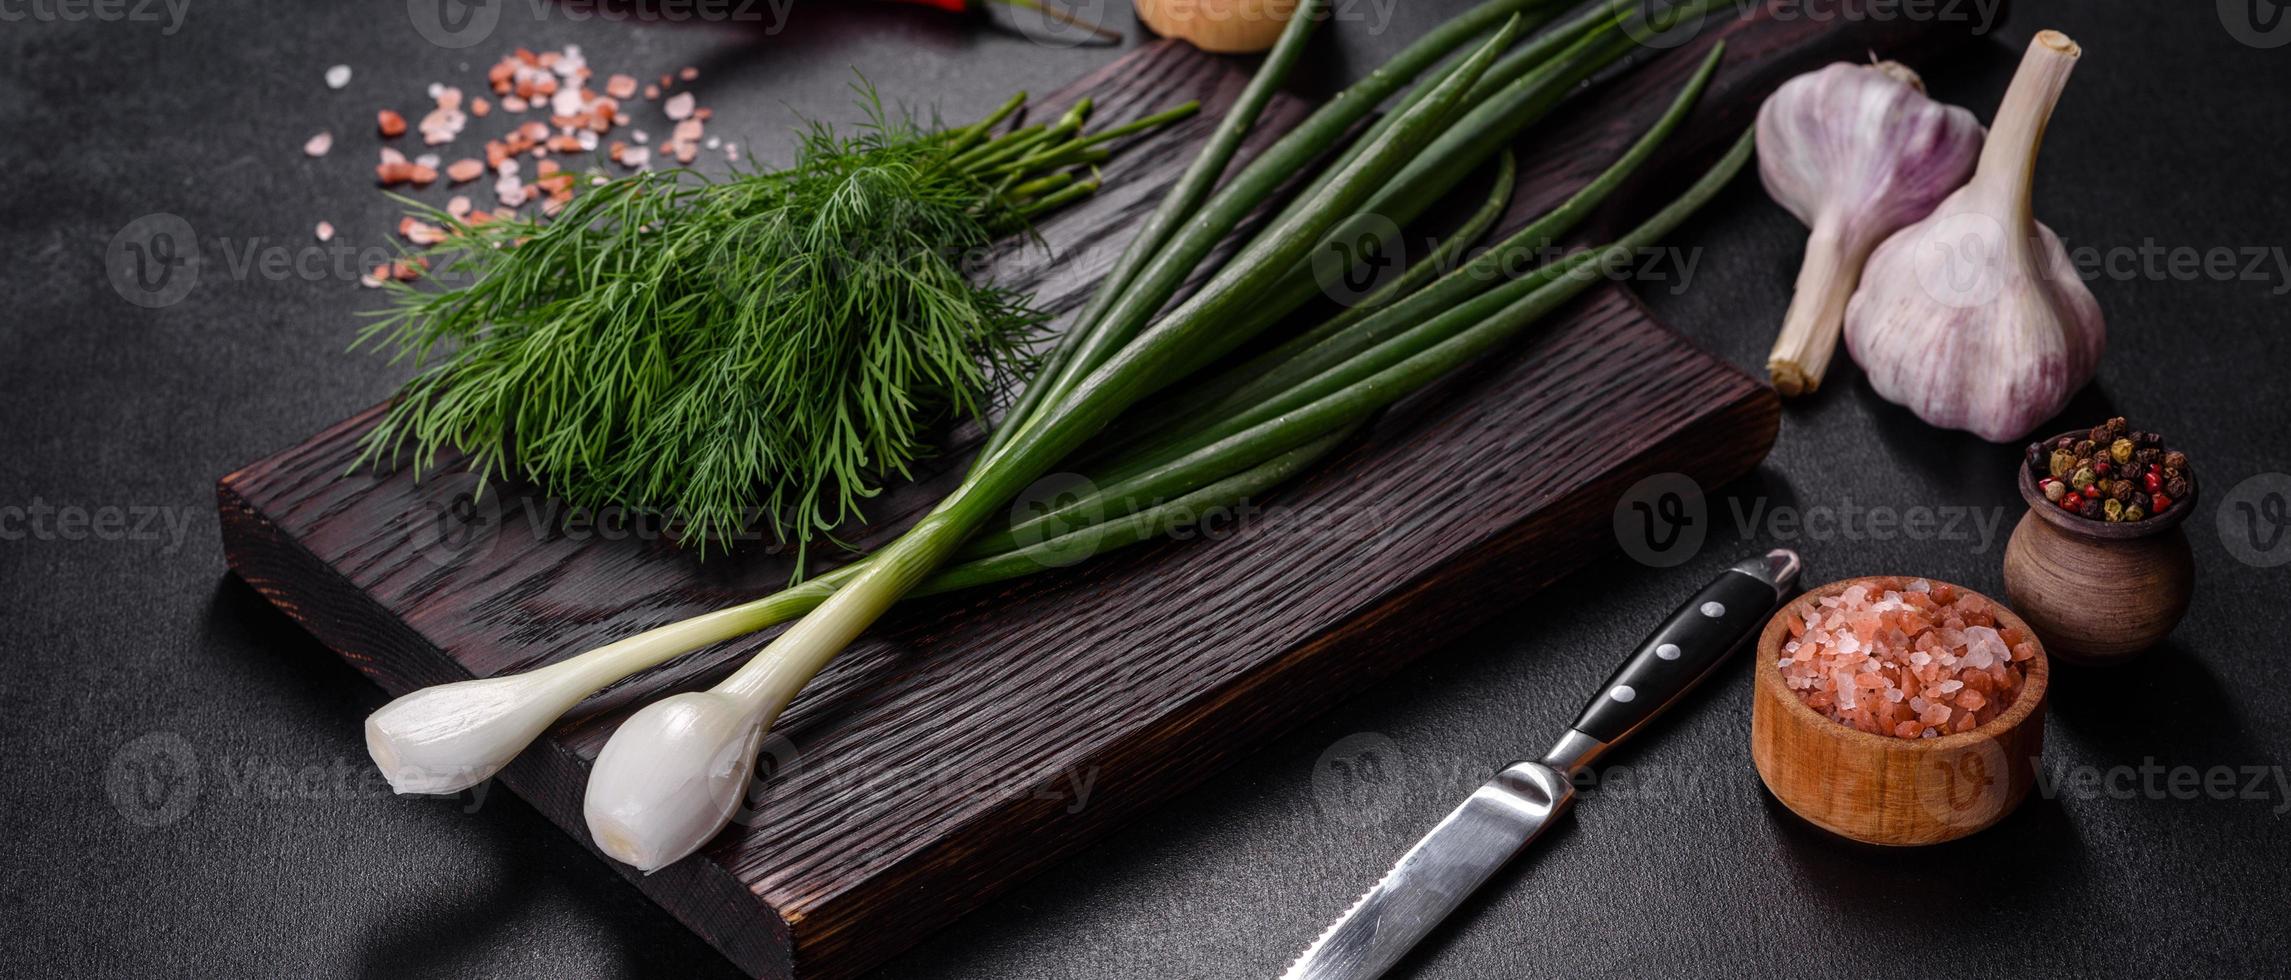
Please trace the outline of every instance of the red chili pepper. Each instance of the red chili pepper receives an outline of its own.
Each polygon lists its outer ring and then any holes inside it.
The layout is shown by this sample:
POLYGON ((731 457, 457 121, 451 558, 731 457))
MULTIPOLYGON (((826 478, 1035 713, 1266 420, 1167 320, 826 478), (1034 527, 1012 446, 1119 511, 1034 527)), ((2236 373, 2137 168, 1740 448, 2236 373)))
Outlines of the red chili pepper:
POLYGON ((2168 496, 2160 493, 2151 494, 2154 513, 2160 514, 2169 508, 2173 502, 2168 496))

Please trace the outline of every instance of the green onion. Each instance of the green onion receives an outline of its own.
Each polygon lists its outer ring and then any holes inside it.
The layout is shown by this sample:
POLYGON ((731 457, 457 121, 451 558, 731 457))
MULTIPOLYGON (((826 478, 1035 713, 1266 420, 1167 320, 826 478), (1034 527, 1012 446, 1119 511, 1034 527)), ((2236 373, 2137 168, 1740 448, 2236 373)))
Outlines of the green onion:
MULTIPOLYGON (((1611 7, 1542 40, 1506 58, 1530 1, 1497 0, 1442 26, 1394 60, 1405 74, 1376 73, 1274 146, 1267 156, 1293 155, 1280 177, 1332 149, 1368 110, 1463 42, 1483 37, 1470 53, 1431 77, 1363 135, 1189 297, 1161 311, 1195 263, 1278 190, 1258 159, 1215 194, 1208 193, 1232 153, 1217 138, 1180 183, 1169 218, 1130 251, 1043 373, 956 490, 904 534, 868 558, 769 597, 653 630, 526 674, 433 688, 400 699, 368 719, 369 747, 397 787, 448 785, 457 760, 482 770, 585 694, 676 655, 793 618, 791 626, 715 688, 666 697, 633 714, 607 742, 592 772, 583 811, 599 850, 648 871, 685 856, 717 833, 745 797, 758 744, 780 712, 831 658, 902 598, 999 581, 1160 535, 1200 513, 1264 490, 1330 452, 1383 408, 1515 337, 1672 229, 1736 175, 1751 152, 1748 136, 1667 208, 1606 247, 1570 255, 1513 281, 1493 285, 1458 277, 1486 262, 1426 282, 1494 221, 1514 175, 1507 156, 1494 195, 1425 266, 1409 270, 1358 309, 1207 382, 1216 392, 1179 423, 1155 430, 1140 450, 1110 459, 1082 503, 1001 525, 1010 498, 1124 420, 1142 400, 1244 344, 1269 322, 1259 307, 1335 229, 1384 202, 1415 207, 1434 177, 1486 161, 1477 134, 1457 139, 1458 120, 1520 126, 1612 47, 1611 7)), ((1674 129, 1717 63, 1714 51, 1658 123, 1593 184, 1498 247, 1506 256, 1544 247, 1614 189, 1674 129)), ((1051 126, 1029 138, 989 140, 980 126, 948 139, 978 159, 1064 153, 1083 139, 1051 126)), ((1036 177, 1009 185, 1045 202, 1084 186, 1036 177)), ((1295 61, 1278 47, 1263 71, 1276 75, 1295 61)), ((1281 44, 1298 45, 1311 25, 1291 23, 1281 44)))

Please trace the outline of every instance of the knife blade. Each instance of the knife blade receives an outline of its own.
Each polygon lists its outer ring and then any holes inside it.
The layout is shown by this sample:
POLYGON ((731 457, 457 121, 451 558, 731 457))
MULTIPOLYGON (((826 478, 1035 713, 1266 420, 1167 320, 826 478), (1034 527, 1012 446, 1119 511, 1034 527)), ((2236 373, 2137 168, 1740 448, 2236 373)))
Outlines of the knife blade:
POLYGON ((1282 980, 1370 980, 1383 974, 1473 892, 1537 838, 1573 804, 1573 776, 1667 708, 1748 642, 1793 589, 1802 564, 1794 551, 1776 549, 1730 567, 1684 603, 1640 644, 1591 698, 1575 722, 1542 758, 1508 765, 1441 820, 1291 965, 1282 980))

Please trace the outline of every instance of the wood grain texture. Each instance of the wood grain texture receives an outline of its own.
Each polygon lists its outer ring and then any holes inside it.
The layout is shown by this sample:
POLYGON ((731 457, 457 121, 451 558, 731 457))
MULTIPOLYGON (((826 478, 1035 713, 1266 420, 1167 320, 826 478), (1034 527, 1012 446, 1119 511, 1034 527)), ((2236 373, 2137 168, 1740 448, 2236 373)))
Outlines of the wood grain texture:
MULTIPOLYGON (((2050 662, 2043 650, 2024 664, 2024 682, 2013 703, 1992 720, 1969 731, 1928 739, 1902 739, 1865 732, 1837 722, 1813 710, 1785 685, 1778 663, 1792 617, 1803 619, 1818 601, 1859 584, 1875 590, 1906 590, 1911 578, 1874 576, 1842 580, 1808 591, 1776 614, 1761 635, 1753 668, 1752 760, 1767 788, 1790 810, 1823 829, 1860 842, 1890 846, 1918 846, 1958 839, 1993 825, 2017 808, 2031 787, 2042 744, 2050 662)), ((2028 625, 2000 603, 1982 596, 1995 610, 2000 625, 2028 631, 2028 625)), ((1981 595, 1954 585, 1967 595, 1981 595)))
MULTIPOLYGON (((1712 486, 1747 472, 1770 448, 1779 419, 1772 391, 1655 325, 1622 289, 1604 286, 1550 319, 1514 348, 1407 402, 1317 470, 1191 540, 1161 542, 1017 583, 905 606, 829 668, 784 716, 767 753, 757 809, 695 857, 635 883, 755 976, 848 977, 1030 874, 1606 550, 1615 499, 1640 477, 1672 470, 1712 486)), ((389 692, 528 667, 779 587, 788 561, 759 547, 703 565, 641 527, 567 517, 545 498, 508 486, 475 498, 467 476, 345 472, 378 407, 222 479, 218 490, 228 559, 238 574, 389 692)), ((1653 119, 1715 34, 1734 44, 1698 119, 1675 138, 1649 179, 1697 168, 1746 125, 1759 97, 1797 70, 1926 37, 1917 24, 1762 19, 1714 22, 1704 36, 1574 100, 1524 146, 1512 227, 1586 183, 1653 119)), ((1204 115, 1123 152, 1107 170, 1107 191, 1043 226, 1046 252, 1014 253, 994 273, 1059 313, 1071 312, 1246 79, 1237 67, 1180 45, 1146 48, 1044 101, 1046 114, 1087 93, 1108 124, 1200 97, 1204 115)), ((504 782, 585 843, 579 803, 588 765, 618 718, 649 697, 719 677, 769 637, 752 637, 693 655, 604 692, 501 774, 504 782)), ((936 499, 961 455, 959 442, 944 468, 875 502, 878 540, 936 499)), ((1276 135, 1303 115, 1302 103, 1279 101, 1261 132, 1276 135)))

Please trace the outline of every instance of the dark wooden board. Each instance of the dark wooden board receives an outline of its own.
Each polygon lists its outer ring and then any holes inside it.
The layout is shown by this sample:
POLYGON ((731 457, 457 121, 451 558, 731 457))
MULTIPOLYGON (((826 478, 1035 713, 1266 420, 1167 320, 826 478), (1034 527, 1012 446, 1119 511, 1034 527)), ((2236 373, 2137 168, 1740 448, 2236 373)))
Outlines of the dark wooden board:
MULTIPOLYGON (((1772 445, 1779 412, 1771 390, 1655 325, 1620 287, 1604 287, 1551 319, 1520 345, 1399 407, 1323 467, 1255 502, 1212 536, 1150 545, 994 589, 904 607, 828 669, 780 721, 758 811, 694 857, 635 883, 757 977, 840 977, 860 972, 1039 869, 1604 551, 1616 496, 1644 475, 1675 470, 1711 486, 1749 471, 1772 445)), ((658 538, 562 520, 547 499, 500 486, 477 498, 463 475, 347 472, 372 409, 219 482, 226 555, 238 574, 390 693, 549 662, 636 631, 768 592, 787 579, 786 559, 757 550, 704 564, 658 538)), ((1701 38, 1575 100, 1525 146, 1513 224, 1579 188, 1649 122, 1716 34, 1734 45, 1696 123, 1665 151, 1672 167, 1699 166, 1746 125, 1759 97, 1796 70, 1930 38, 1917 24, 1760 19, 1714 22, 1701 38)), ((1126 152, 1109 168, 1107 192, 1044 226, 1052 260, 1001 270, 1056 311, 1071 311, 1246 78, 1237 65, 1166 43, 1146 48, 1046 101, 1045 113, 1087 93, 1109 123, 1198 97, 1206 114, 1126 152)), ((699 653, 605 692, 502 773, 503 782, 585 843, 579 803, 588 765, 617 720, 643 699, 719 676, 766 639, 758 636, 699 653)), ((879 500, 871 515, 890 526, 937 496, 931 478, 879 500)), ((1307 108, 1289 99, 1269 112, 1267 132, 1291 125, 1307 108)))

